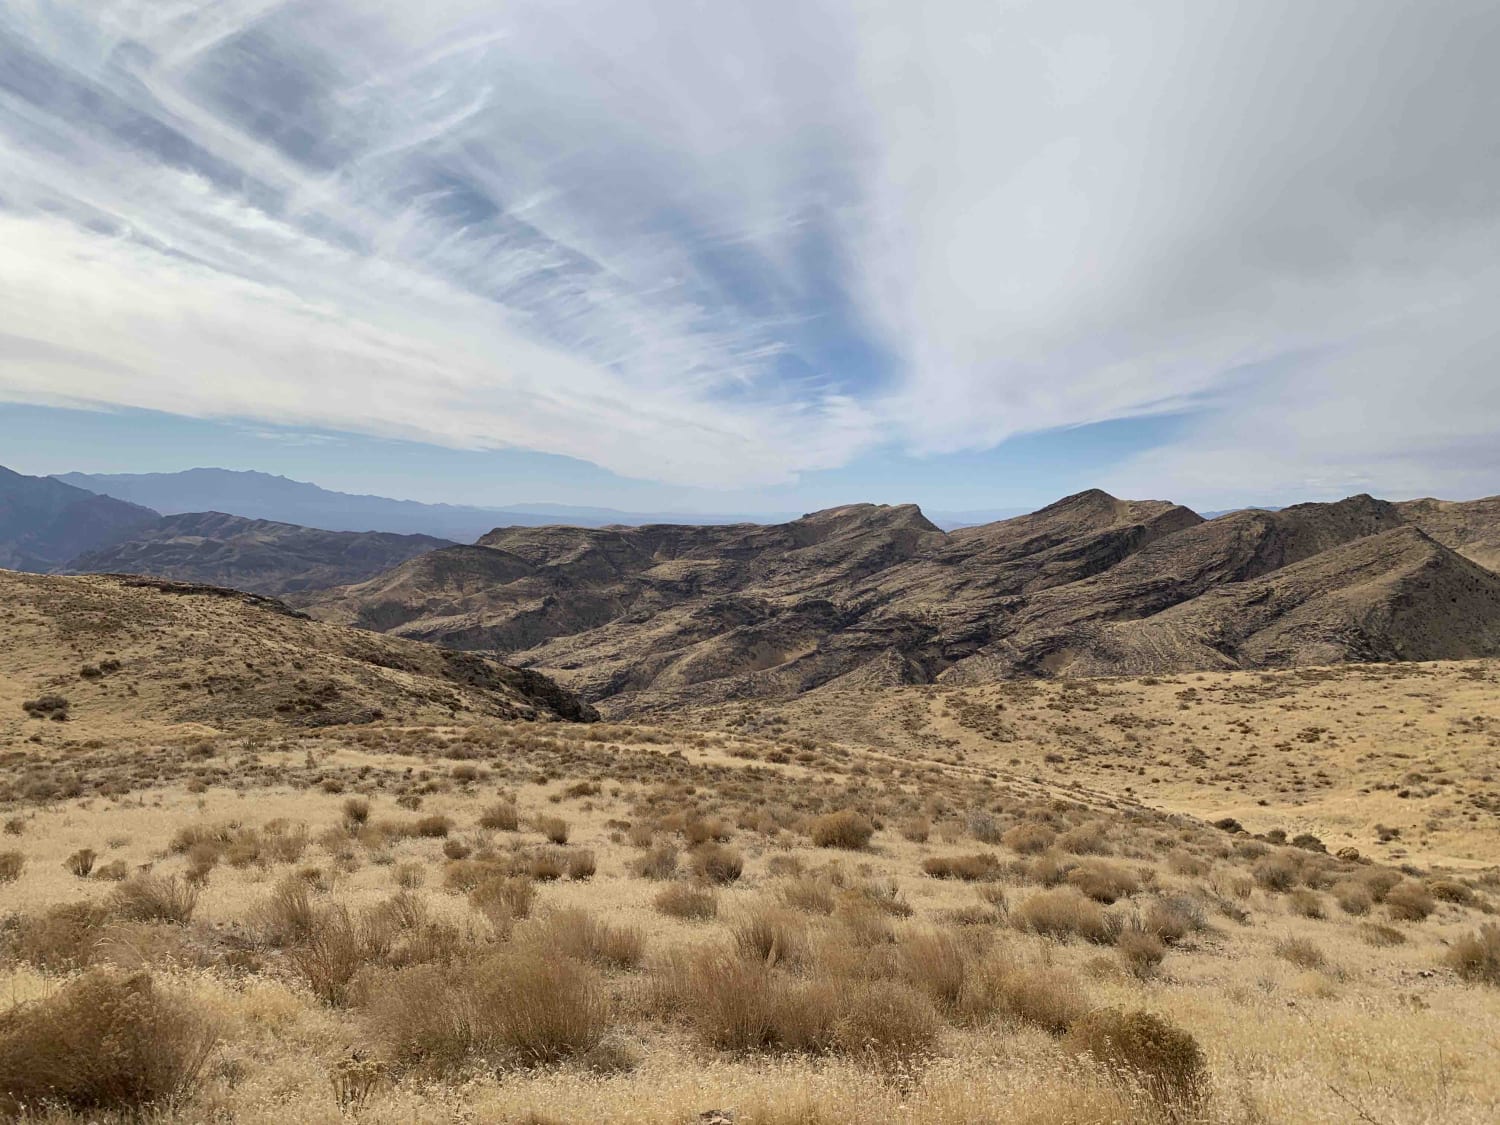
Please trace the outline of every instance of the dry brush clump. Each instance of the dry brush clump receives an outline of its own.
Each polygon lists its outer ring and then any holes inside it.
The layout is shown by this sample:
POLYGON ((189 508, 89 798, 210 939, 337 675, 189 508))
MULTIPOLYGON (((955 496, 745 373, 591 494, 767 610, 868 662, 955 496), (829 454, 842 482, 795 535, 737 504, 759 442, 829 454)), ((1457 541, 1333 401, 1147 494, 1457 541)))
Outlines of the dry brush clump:
POLYGON ((689 921, 705 921, 715 918, 718 912, 718 897, 712 887, 679 882, 667 886, 653 898, 654 908, 663 915, 689 921))
POLYGON ((1088 1055, 1118 1077, 1139 1088, 1172 1116, 1191 1113, 1201 1103, 1206 1093, 1207 1069, 1206 1056, 1191 1034, 1152 1012, 1103 1008, 1086 1013, 1073 1024, 1064 1038, 1065 1048, 1088 1055))
POLYGON ((1120 929, 1119 920, 1106 914, 1097 903, 1072 886, 1034 892, 1011 911, 1011 922, 1019 929, 1058 939, 1078 938, 1097 944, 1109 944, 1114 941, 1120 929))
POLYGON ((870 819, 858 811, 846 809, 820 816, 813 821, 809 829, 809 836, 817 847, 857 850, 866 848, 876 829, 870 819))
POLYGON ((124 974, 96 968, 62 986, 54 995, 18 1005, 0 1016, 0 1111, 12 1117, 57 1106, 91 1118, 98 1113, 133 1113, 173 1103, 191 1090, 217 1039, 211 1024, 182 1000, 162 990, 147 973, 124 974))
POLYGON ((370 1035, 386 1057, 399 1064, 449 1069, 479 1057, 503 1065, 535 1066, 556 1063, 597 1048, 614 1021, 613 1005, 595 970, 575 958, 550 956, 541 948, 520 948, 448 966, 425 965, 383 974, 367 983, 363 1018, 370 1035))
POLYGON ((1487 923, 1471 934, 1457 938, 1444 958, 1445 964, 1466 981, 1500 987, 1500 925, 1487 923))
POLYGON ((930 877, 942 879, 957 879, 967 881, 994 880, 999 878, 1002 870, 1000 862, 993 853, 975 853, 969 855, 929 857, 922 862, 922 869, 930 877))

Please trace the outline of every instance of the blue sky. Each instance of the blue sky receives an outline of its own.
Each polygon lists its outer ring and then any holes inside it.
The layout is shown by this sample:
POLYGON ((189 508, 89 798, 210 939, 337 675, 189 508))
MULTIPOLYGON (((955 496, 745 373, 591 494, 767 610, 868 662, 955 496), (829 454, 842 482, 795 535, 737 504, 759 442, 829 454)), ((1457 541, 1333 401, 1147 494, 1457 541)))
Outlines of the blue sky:
POLYGON ((272 471, 342 489, 469 503, 552 501, 645 509, 797 511, 860 498, 947 510, 1030 507, 1085 486, 1213 508, 1350 494, 1477 496, 1500 491, 1500 162, 1498 8, 1481 0, 1161 3, 826 0, 731 2, 520 0, 47 0, 0 7, 0 464, 26 471, 153 471, 211 464, 272 471))

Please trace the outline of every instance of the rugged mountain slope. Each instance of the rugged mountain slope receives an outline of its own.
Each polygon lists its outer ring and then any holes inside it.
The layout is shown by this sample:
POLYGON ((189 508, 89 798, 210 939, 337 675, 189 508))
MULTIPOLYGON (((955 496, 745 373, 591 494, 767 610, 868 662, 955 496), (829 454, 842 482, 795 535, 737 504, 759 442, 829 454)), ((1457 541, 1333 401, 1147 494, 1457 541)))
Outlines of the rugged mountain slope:
POLYGON ((359 582, 414 557, 453 544, 435 537, 374 532, 334 532, 213 512, 200 512, 165 517, 121 542, 79 556, 60 568, 71 573, 132 573, 235 588, 249 592, 274 595, 359 582))
POLYGON ((302 598, 317 616, 461 648, 492 650, 542 670, 617 711, 810 691, 828 685, 982 681, 1019 675, 1090 674, 1489 655, 1500 636, 1500 578, 1438 541, 1481 555, 1500 538, 1500 504, 1392 504, 1365 496, 1283 509, 1237 511, 1210 522, 1168 501, 1124 501, 1090 490, 1025 516, 943 535, 914 508, 854 505, 772 527, 504 528, 482 537, 478 545, 434 551, 367 582, 302 598))
POLYGON ((1015 633, 988 655, 988 666, 964 671, 969 681, 1035 670, 1081 675, 1125 675, 1197 669, 1261 668, 1358 662, 1467 658, 1500 655, 1500 577, 1449 550, 1414 527, 1406 526, 1349 541, 1259 577, 1218 585, 1156 613, 1127 620, 1084 619, 1062 626, 1044 619, 1021 620, 1015 633))
POLYGON ((1404 502, 1395 505, 1404 520, 1420 528, 1435 540, 1484 567, 1500 573, 1500 495, 1464 502, 1443 501, 1429 498, 1404 502))
POLYGON ((158 519, 156 511, 80 489, 50 478, 25 476, 0 466, 0 567, 43 572, 81 553, 117 541, 158 519))
POLYGON ((421 722, 476 717, 591 719, 594 712, 544 676, 481 657, 312 621, 276 601, 220 588, 115 576, 41 576, 0 571, 0 737, 23 735, 38 723, 22 705, 31 700, 33 713, 50 714, 57 708, 34 703, 50 695, 67 699, 67 718, 79 724, 79 737, 94 728, 107 732, 122 724, 194 722, 223 727, 262 719, 305 726, 368 722, 383 716, 421 722))

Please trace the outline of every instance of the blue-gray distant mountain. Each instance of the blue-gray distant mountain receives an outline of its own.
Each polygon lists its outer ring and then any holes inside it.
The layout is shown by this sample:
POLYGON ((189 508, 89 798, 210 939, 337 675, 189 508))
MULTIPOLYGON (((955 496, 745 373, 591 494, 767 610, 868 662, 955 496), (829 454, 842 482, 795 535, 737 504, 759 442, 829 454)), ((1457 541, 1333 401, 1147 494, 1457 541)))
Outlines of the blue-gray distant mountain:
POLYGON ((157 521, 158 512, 80 488, 51 478, 27 476, 0 466, 0 568, 29 571, 47 571, 81 553, 116 542, 157 521))
POLYGON ((172 473, 126 474, 61 474, 55 480, 149 507, 161 513, 217 512, 335 531, 376 531, 429 535, 460 542, 471 542, 499 527, 564 525, 586 527, 664 523, 702 525, 785 521, 798 513, 730 514, 641 513, 596 507, 537 504, 491 507, 433 504, 332 491, 311 484, 261 472, 200 468, 172 473))
POLYGON ((451 541, 431 536, 373 532, 336 532, 209 511, 165 516, 126 539, 80 555, 58 569, 73 573, 126 573, 233 588, 252 593, 276 596, 362 581, 427 552, 456 545, 451 541))

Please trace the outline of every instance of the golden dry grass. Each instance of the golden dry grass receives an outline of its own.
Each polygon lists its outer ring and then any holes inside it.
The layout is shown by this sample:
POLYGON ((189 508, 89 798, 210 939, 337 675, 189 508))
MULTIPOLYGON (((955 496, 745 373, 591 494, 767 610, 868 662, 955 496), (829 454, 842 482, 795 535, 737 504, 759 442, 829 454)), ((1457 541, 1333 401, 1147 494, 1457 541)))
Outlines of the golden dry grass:
MULTIPOLYGON (((141 974, 216 1040, 204 1065, 158 1115, 182 1122, 607 1122, 688 1125, 709 1109, 731 1111, 736 1125, 1114 1121, 1478 1123, 1500 1118, 1493 922, 1500 880, 1478 865, 1485 779, 1487 665, 1311 678, 1023 686, 862 696, 871 723, 855 722, 835 697, 692 718, 704 727, 511 723, 470 717, 301 730, 271 723, 182 726, 94 700, 70 723, 17 717, 5 727, 5 878, 0 880, 0 1006, 16 1028, 93 973, 141 974), (1363 857, 1339 858, 1343 838, 1323 820, 1335 799, 1457 811, 1375 845, 1347 821, 1363 857), (1300 791, 1284 754, 1272 769, 1224 764, 1293 723, 1325 732, 1296 746, 1300 791), (1388 718, 1407 689, 1423 691, 1421 723, 1370 751, 1351 747, 1373 712, 1388 718), (1427 776, 1434 795, 1400 798, 1379 787, 1394 762, 1427 776), (1184 755, 1186 740, 1210 765, 1169 772, 1144 755, 1184 755), (1180 813, 1233 815, 1247 831, 1228 831, 1180 813), (86 878, 68 869, 69 856, 96 853, 86 878), (1233 706, 1257 734, 1230 738, 1233 706)), ((5 1088, 50 1121, 108 1120, 115 1110, 51 1107, 18 1081, 5 1088)), ((25 1034, 11 1048, 39 1042, 65 1075, 77 1046, 25 1034)))

